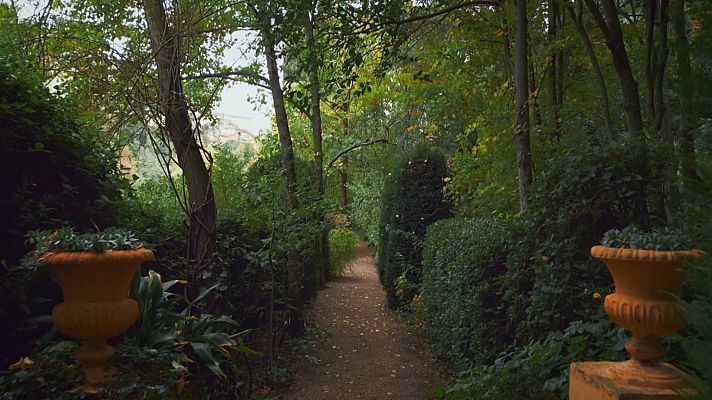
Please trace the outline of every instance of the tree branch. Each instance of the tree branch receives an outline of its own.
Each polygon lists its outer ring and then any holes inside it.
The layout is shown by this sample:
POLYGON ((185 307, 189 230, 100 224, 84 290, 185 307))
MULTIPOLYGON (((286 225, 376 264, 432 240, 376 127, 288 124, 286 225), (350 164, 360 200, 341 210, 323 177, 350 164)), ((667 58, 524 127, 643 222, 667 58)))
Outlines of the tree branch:
MULTIPOLYGON (((253 71, 249 70, 237 70, 235 71, 231 71, 219 72, 185 76, 180 79, 185 80, 203 79, 212 78, 217 78, 230 79, 235 80, 236 77, 244 77, 253 78, 264 83, 268 85, 270 81, 265 77, 253 71)), ((255 85, 263 87, 262 85, 255 83, 255 85)))
POLYGON ((333 157, 326 167, 325 172, 329 170, 338 159, 342 156, 355 149, 376 144, 392 144, 386 139, 375 139, 373 140, 367 141, 359 143, 356 143, 347 147, 339 152, 335 157, 333 157))
POLYGON ((390 24, 401 25, 425 19, 433 18, 441 15, 446 14, 459 9, 468 7, 473 6, 500 6, 500 1, 494 0, 476 0, 474 1, 465 1, 432 13, 423 15, 410 17, 403 20, 391 20, 386 22, 386 24, 390 24))

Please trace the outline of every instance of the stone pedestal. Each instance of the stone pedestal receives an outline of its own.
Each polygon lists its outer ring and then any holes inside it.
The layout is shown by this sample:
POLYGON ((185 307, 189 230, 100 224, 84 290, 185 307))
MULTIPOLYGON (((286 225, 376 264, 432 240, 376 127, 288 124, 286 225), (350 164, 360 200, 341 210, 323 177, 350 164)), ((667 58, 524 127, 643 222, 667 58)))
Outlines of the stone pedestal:
POLYGON ((665 363, 659 363, 654 367, 645 367, 634 361, 624 362, 584 362, 572 363, 570 367, 570 377, 569 400, 677 400, 696 393, 692 379, 686 374, 672 365, 665 363))

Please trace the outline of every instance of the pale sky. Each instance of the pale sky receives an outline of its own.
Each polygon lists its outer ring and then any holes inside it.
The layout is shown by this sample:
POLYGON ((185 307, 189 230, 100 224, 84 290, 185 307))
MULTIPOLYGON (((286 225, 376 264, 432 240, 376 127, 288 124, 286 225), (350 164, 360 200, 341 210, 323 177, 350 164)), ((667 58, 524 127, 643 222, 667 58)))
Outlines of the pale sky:
POLYGON ((268 102, 271 101, 271 97, 265 89, 258 88, 244 83, 234 83, 222 90, 220 103, 216 112, 235 118, 235 122, 241 127, 248 130, 252 133, 257 134, 265 130, 269 130, 271 126, 271 119, 273 114, 268 104, 256 106, 254 101, 248 101, 249 98, 255 98, 259 95, 265 94, 268 102))
MULTIPOLYGON (((268 90, 243 83, 231 83, 221 92, 221 100, 216 112, 225 114, 236 119, 237 124, 255 134, 271 128, 273 113, 271 103, 271 96, 268 90), (259 99, 263 99, 267 103, 261 104, 259 99)), ((254 41, 254 32, 235 32, 238 43, 226 51, 223 61, 227 65, 235 68, 248 65, 256 60, 263 65, 263 57, 256 58, 254 51, 249 51, 248 54, 243 54, 243 49, 247 49, 247 43, 254 41)))

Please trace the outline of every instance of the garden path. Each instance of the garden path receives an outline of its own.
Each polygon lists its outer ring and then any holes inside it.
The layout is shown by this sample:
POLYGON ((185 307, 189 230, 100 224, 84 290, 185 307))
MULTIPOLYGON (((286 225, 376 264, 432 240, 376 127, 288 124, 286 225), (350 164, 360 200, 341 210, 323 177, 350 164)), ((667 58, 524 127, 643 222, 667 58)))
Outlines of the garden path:
POLYGON ((334 278, 318 296, 314 305, 314 317, 317 327, 330 333, 328 339, 320 340, 313 354, 319 361, 317 365, 305 357, 298 361, 296 376, 292 384, 278 398, 285 400, 407 399, 412 400, 429 398, 428 394, 439 382, 432 367, 433 361, 424 345, 420 343, 417 337, 410 333, 399 319, 397 313, 387 307, 385 294, 380 286, 375 265, 366 247, 362 245, 353 266, 341 277, 334 278))

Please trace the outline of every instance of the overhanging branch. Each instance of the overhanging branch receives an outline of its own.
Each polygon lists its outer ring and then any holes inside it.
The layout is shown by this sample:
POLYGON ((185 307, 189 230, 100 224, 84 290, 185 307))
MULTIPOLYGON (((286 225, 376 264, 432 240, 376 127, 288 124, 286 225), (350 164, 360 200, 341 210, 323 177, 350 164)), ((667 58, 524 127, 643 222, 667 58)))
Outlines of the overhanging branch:
POLYGON ((326 168, 325 171, 328 171, 338 159, 342 156, 355 149, 381 143, 384 144, 391 144, 387 139, 375 139, 373 140, 367 141, 359 143, 356 143, 347 147, 339 152, 336 156, 331 159, 326 168))
POLYGON ((425 19, 433 18, 438 16, 452 12, 459 9, 468 7, 473 6, 499 6, 501 1, 491 0, 476 0, 474 1, 465 1, 440 10, 431 13, 418 16, 415 16, 401 20, 393 20, 385 22, 389 24, 401 25, 425 19))
POLYGON ((228 79, 238 81, 237 77, 251 78, 255 80, 254 82, 239 81, 270 89, 268 88, 269 80, 265 77, 252 70, 236 70, 232 71, 228 71, 185 76, 180 79, 185 80, 191 80, 200 79, 217 78, 228 79), (264 85, 259 83, 258 82, 264 83, 264 85))

